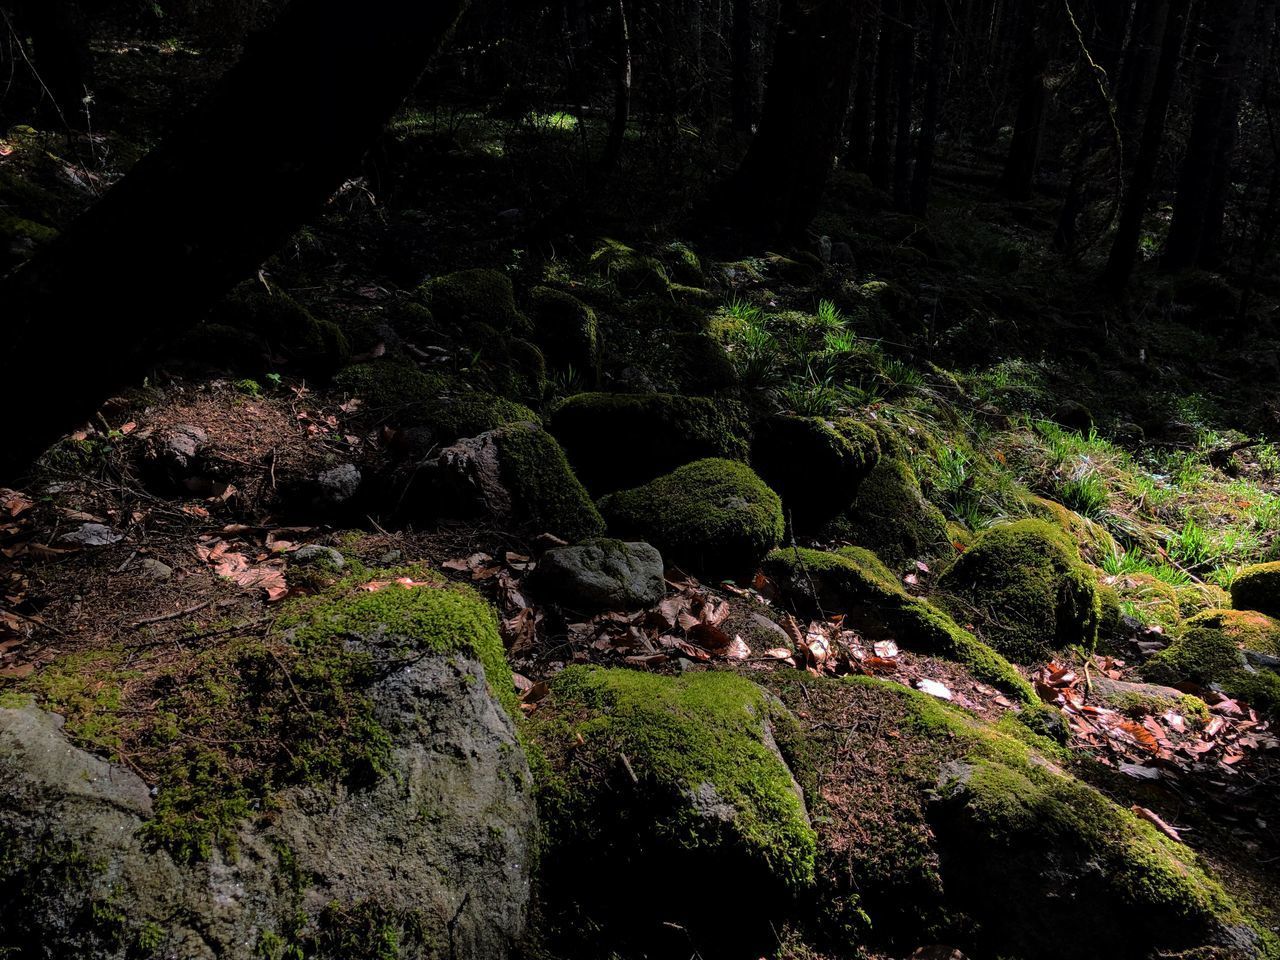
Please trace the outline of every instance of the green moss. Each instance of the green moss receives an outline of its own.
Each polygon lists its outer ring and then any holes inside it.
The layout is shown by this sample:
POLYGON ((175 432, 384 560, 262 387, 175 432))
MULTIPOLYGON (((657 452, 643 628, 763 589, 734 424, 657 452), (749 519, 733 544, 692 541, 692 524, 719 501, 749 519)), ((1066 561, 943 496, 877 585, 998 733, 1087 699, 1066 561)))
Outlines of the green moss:
POLYGON ((1166 697, 1138 692, 1129 691, 1106 699, 1107 705, 1137 720, 1149 715, 1161 715, 1169 711, 1176 712, 1192 722, 1202 725, 1208 722, 1211 717, 1208 705, 1201 698, 1186 694, 1175 697, 1166 697))
POLYGON ((530 424, 513 424, 500 430, 497 437, 503 480, 521 507, 526 521, 539 532, 549 532, 572 541, 584 539, 603 532, 605 524, 582 484, 578 481, 560 446, 550 434, 530 424))
MULTIPOLYGON (((609 847, 651 844, 689 851, 732 844, 750 866, 789 891, 799 891, 812 883, 815 839, 788 769, 767 744, 766 724, 772 708, 762 691, 748 680, 728 672, 708 672, 669 677, 630 671, 570 667, 553 680, 549 697, 530 718, 529 734, 540 746, 553 774, 540 784, 555 859, 561 846, 581 857, 610 857, 609 847), (641 796, 616 797, 605 772, 615 768, 625 755, 641 796), (736 812, 727 820, 703 809, 713 791, 715 804, 727 804, 736 812), (614 808, 619 803, 639 806, 629 817, 614 808)), ((594 885, 592 876, 580 880, 594 885)))
POLYGON ((529 321, 517 309, 512 282, 505 274, 493 269, 469 269, 448 274, 426 282, 420 291, 435 320, 443 323, 455 325, 463 329, 478 323, 486 324, 505 334, 528 332, 529 321))
POLYGON ((0 213, 0 240, 8 241, 25 240, 38 245, 46 244, 58 236, 58 230, 32 220, 6 214, 0 213))
POLYGON ((1032 517, 1055 525, 1074 542, 1085 560, 1099 564, 1105 557, 1112 556, 1119 552, 1112 536, 1102 525, 1082 516, 1059 503, 1040 497, 1028 497, 1027 504, 1032 517))
POLYGON ((668 293, 671 283, 665 267, 655 258, 641 254, 625 244, 611 239, 604 239, 602 245, 590 256, 589 264, 595 272, 611 282, 624 294, 645 293, 655 294, 668 293))
POLYGON ((210 314, 209 323, 237 329, 263 342, 268 356, 284 358, 289 369, 315 376, 329 376, 346 362, 350 354, 350 347, 341 329, 331 321, 319 319, 290 296, 279 289, 266 290, 255 280, 236 287, 210 314))
POLYGON ((1143 573, 1129 573, 1114 578, 1113 585, 1123 603, 1129 604, 1140 619, 1149 624, 1158 625, 1167 632, 1175 632, 1182 623, 1181 606, 1176 588, 1152 575, 1143 573))
POLYGON ((1232 605, 1230 593, 1213 583, 1191 583, 1175 587, 1175 592, 1180 614, 1184 620, 1203 612, 1224 608, 1232 605))
POLYGON ((914 472, 904 460, 888 454, 881 435, 881 458, 860 485, 853 505, 823 530, 824 539, 847 540, 871 549, 891 564, 900 566, 913 560, 949 556, 954 552, 949 540, 946 520, 941 511, 924 499, 914 472))
POLYGON ((1271 616, 1280 616, 1280 561, 1245 567, 1238 571, 1232 583, 1230 592, 1233 607, 1243 610, 1256 610, 1271 616))
POLYGON ((600 336, 594 310, 570 294, 541 285, 530 291, 530 308, 534 321, 534 338, 542 348, 550 365, 562 369, 571 369, 591 383, 598 381, 601 358, 600 336))
POLYGON ((624 537, 637 536, 655 544, 668 562, 713 574, 751 574, 761 560, 781 539, 785 528, 780 499, 746 464, 728 460, 704 459, 684 466, 643 486, 609 495, 599 503, 613 534, 624 537))
POLYGON ((508 424, 522 422, 541 424, 539 416, 526 406, 482 391, 470 391, 430 403, 419 419, 430 427, 438 444, 450 444, 463 437, 472 437, 508 424))
POLYGON ((725 348, 714 338, 703 333, 683 332, 672 335, 670 349, 674 359, 673 374, 681 392, 692 395, 710 395, 733 389, 738 383, 737 371, 725 348))
POLYGON ((681 241, 672 241, 661 250, 661 259, 671 277, 681 284, 703 288, 706 284, 706 276, 700 259, 694 250, 681 241))
POLYGON ((1114 643, 1122 638, 1124 631, 1124 612, 1120 595, 1103 572, 1095 568, 1093 572, 1096 580, 1096 589, 1099 606, 1098 636, 1101 643, 1114 643))
POLYGON ((1260 710, 1274 712, 1280 709, 1280 676, 1269 669, 1250 667, 1242 651, 1248 650, 1272 656, 1280 656, 1280 623, 1257 611, 1221 610, 1199 614, 1187 621, 1182 632, 1163 650, 1142 666, 1144 678, 1156 683, 1171 684, 1190 682, 1206 686, 1215 683, 1231 696, 1242 699, 1260 710))
POLYGON ((581 480, 595 493, 608 492, 647 481, 693 461, 707 457, 746 460, 750 430, 745 409, 737 402, 700 397, 584 393, 568 398, 551 414, 549 429, 563 445, 581 480))
POLYGON ((859 485, 877 464, 880 454, 879 443, 873 430, 850 418, 829 419, 780 415, 769 418, 758 426, 752 449, 752 462, 761 475, 780 495, 797 530, 810 530, 828 521, 851 506, 857 494, 859 485))
POLYGON ((847 547, 833 553, 795 548, 775 549, 765 560, 764 572, 792 597, 807 602, 809 607, 829 615, 842 611, 857 628, 869 634, 886 634, 907 645, 953 659, 965 665, 975 677, 998 687, 1027 704, 1039 702, 1032 687, 1004 657, 961 628, 939 608, 907 593, 886 566, 873 554, 863 548, 847 547))
POLYGON ((333 388, 343 396, 358 398, 362 403, 362 411, 375 416, 400 416, 423 409, 438 399, 448 388, 448 382, 442 377, 425 374, 412 365, 395 363, 380 363, 375 361, 352 365, 339 372, 334 378, 333 388))
POLYGON ((1094 574, 1080 560, 1074 544, 1057 528, 1038 520, 1026 520, 989 530, 943 575, 939 586, 949 594, 948 603, 979 624, 983 634, 994 648, 1017 662, 1031 663, 1051 655, 1054 650, 1077 645, 1091 650, 1096 644, 1100 611, 1094 574))

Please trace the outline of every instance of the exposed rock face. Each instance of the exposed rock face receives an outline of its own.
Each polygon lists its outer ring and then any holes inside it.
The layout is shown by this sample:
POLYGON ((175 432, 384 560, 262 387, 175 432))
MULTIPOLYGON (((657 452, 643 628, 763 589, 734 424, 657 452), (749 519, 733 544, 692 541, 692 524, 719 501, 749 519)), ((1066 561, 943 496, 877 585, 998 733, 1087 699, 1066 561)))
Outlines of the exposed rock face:
POLYGON ((285 956, 296 945, 312 957, 347 956, 353 938, 396 937, 401 957, 503 957, 523 929, 536 824, 531 778, 511 722, 490 691, 480 662, 465 656, 428 656, 380 681, 371 691, 380 722, 393 739, 390 768, 371 786, 351 789, 341 784, 290 788, 279 795, 272 816, 242 829, 237 856, 187 864, 146 843, 143 828, 151 813, 151 791, 134 773, 73 747, 61 732, 61 719, 32 706, 0 709, 0 789, 7 800, 0 814, 0 954, 103 960, 145 956, 242 960, 285 956))
POLYGON ((663 560, 658 550, 648 543, 598 539, 581 545, 554 549, 546 553, 539 563, 537 578, 540 589, 552 599, 584 613, 612 609, 634 609, 654 603, 662 597, 665 591, 663 560))

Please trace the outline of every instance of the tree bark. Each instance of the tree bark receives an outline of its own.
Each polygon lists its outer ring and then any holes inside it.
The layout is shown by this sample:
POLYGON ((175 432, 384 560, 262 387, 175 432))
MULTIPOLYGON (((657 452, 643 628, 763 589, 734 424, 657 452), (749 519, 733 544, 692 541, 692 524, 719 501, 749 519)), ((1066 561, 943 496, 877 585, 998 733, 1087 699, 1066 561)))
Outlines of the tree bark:
POLYGON ((607 171, 613 169, 620 158, 630 114, 632 75, 630 38, 625 4, 624 0, 614 0, 615 36, 615 71, 614 112, 604 153, 601 160, 601 167, 607 171))
POLYGON ((875 52, 877 33, 875 21, 869 18, 861 26, 856 54, 852 107, 849 128, 849 144, 845 159, 845 167, 861 172, 866 172, 869 164, 871 130, 870 126, 875 72, 875 52))
POLYGON ((250 41, 243 58, 181 126, 48 248, 0 284, 0 301, 5 307, 5 348, 0 354, 0 397, 9 411, 24 410, 21 431, 12 431, 0 447, 0 478, 9 478, 68 427, 86 419, 109 390, 142 377, 158 338, 178 334, 236 282, 248 276, 304 222, 317 213, 358 163, 454 25, 467 0, 437 0, 431 3, 371 0, 353 17, 350 5, 339 0, 310 0, 292 3, 267 33, 250 41))
POLYGON ((1022 21, 1018 36, 1019 62, 1017 85, 1020 95, 1012 139, 1002 178, 1002 187, 1008 196, 1016 200, 1024 200, 1030 197, 1039 163, 1048 98, 1048 89, 1045 75, 1049 57, 1048 46, 1042 34, 1043 25, 1040 21, 1044 4, 1035 4, 1032 9, 1021 11, 1022 21))
POLYGON ((925 217, 929 202, 938 123, 942 107, 942 82, 946 64, 947 45, 950 21, 945 0, 932 0, 930 24, 930 55, 921 123, 918 153, 912 186, 911 209, 916 216, 925 217))
MULTIPOLYGON (((1124 57, 1117 89, 1117 121, 1127 148, 1134 144, 1141 131, 1143 110, 1151 98, 1160 59, 1160 52, 1169 13, 1169 0, 1138 0, 1134 13, 1129 45, 1124 57)), ((1136 156, 1136 150, 1127 150, 1130 157, 1136 156)))
POLYGON ((880 30, 876 61, 873 133, 871 145, 869 173, 873 184, 881 189, 889 190, 892 173, 891 127, 890 122, 895 39, 895 23, 898 13, 898 0, 881 0, 880 30))
POLYGON ((896 43, 897 103, 896 145, 893 184, 894 206, 902 212, 910 209, 912 151, 913 144, 912 131, 916 27, 915 22, 916 0, 901 0, 901 22, 896 43))
POLYGON ((753 51, 753 41, 752 0, 732 0, 731 48, 732 63, 731 86, 731 121, 733 129, 742 132, 750 132, 754 118, 755 104, 755 71, 753 51))
POLYGON ((1168 108, 1173 91, 1191 0, 1166 0, 1168 7, 1165 30, 1138 153, 1104 276, 1104 284, 1118 292, 1127 284, 1135 265, 1139 240, 1148 200, 1163 142, 1168 108))

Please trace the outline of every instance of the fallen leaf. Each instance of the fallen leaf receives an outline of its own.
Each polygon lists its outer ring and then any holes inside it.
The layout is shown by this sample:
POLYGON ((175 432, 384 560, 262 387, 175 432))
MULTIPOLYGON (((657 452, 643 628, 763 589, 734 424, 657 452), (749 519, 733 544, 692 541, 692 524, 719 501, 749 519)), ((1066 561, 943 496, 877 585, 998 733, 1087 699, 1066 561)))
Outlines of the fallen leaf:
POLYGON ((921 678, 916 681, 915 685, 916 689, 934 697, 948 701, 952 699, 952 693, 945 685, 937 681, 927 678, 921 678))

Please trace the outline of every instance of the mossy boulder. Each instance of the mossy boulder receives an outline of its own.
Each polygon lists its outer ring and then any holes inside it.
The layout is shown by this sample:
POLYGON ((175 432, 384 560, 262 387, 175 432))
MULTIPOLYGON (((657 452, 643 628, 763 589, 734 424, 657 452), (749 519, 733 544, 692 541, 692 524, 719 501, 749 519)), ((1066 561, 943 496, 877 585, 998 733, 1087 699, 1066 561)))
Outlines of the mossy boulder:
POLYGON ((1203 612, 1225 608, 1233 605, 1230 593, 1214 583, 1191 583, 1178 586, 1175 590, 1180 613, 1184 620, 1203 612))
POLYGON ((1032 687, 1005 658, 956 624, 944 611, 925 600, 910 595, 894 575, 872 552, 860 547, 847 547, 831 552, 785 546, 770 553, 763 564, 764 573, 803 611, 812 615, 844 613, 847 622, 869 637, 894 639, 909 647, 951 658, 965 665, 977 678, 997 686, 1028 705, 1038 703, 1032 687))
POLYGON ((435 322, 453 325, 464 331, 473 324, 485 324, 504 334, 521 335, 530 331, 530 322, 517 308, 513 285, 509 277, 500 271, 491 269, 468 269, 437 277, 422 285, 419 291, 435 322))
POLYGON ((779 543, 785 530, 780 498, 744 463, 711 458, 685 465, 642 486, 610 494, 600 501, 600 508, 614 536, 636 536, 657 546, 667 562, 710 575, 750 575, 768 552, 779 543))
POLYGON ((509 424, 525 422, 537 425, 541 423, 540 417, 527 406, 483 391, 467 391, 429 403, 423 412, 421 422, 428 426, 437 444, 449 444, 465 437, 473 437, 509 424))
POLYGON ((1095 577, 1080 559, 1074 544, 1057 528, 1038 520, 1026 520, 988 530, 940 579, 940 588, 948 594, 948 606, 963 620, 976 623, 985 639, 997 650, 1016 662, 1034 663, 1065 647, 1080 646, 1092 651, 1097 639, 1100 610, 1095 577))
POLYGON ((605 523, 553 437, 533 423, 518 422, 457 442, 415 472, 402 508, 411 518, 440 516, 470 518, 481 516, 520 527, 534 533, 550 533, 574 542, 603 533, 605 523))
POLYGON ((600 276, 610 281, 624 294, 666 294, 670 291, 671 281, 664 265, 655 258, 638 252, 626 244, 612 239, 604 239, 589 260, 590 267, 600 276))
POLYGON ((647 481, 696 460, 708 457, 746 460, 750 430, 745 408, 733 401, 662 394, 642 395, 586 393, 569 397, 553 411, 547 426, 563 446, 583 483, 595 493, 605 493, 647 481))
POLYGON ((759 473, 780 496, 797 530, 808 531, 829 521, 852 504, 857 495, 859 485, 879 461, 879 445, 874 431, 851 418, 828 419, 777 414, 758 424, 752 448, 752 463, 759 473))
POLYGON ((880 459, 859 485, 856 497, 850 507, 823 529, 823 539, 847 540, 872 550, 887 562, 897 567, 914 560, 948 557, 954 553, 948 534, 946 519, 940 510, 924 498, 914 471, 905 460, 887 454, 882 437, 880 459))
POLYGON ((1280 623, 1264 614, 1248 610, 1219 610, 1202 613, 1189 619, 1178 636, 1163 650, 1142 666, 1143 677, 1153 682, 1170 685, 1187 683, 1219 688, 1230 696, 1242 699, 1260 710, 1274 713, 1280 710, 1280 674, 1277 669, 1280 652, 1280 623))
POLYGON ((550 366, 564 370, 572 370, 593 385, 599 378, 601 359, 601 346, 598 324, 592 308, 568 293, 540 285, 529 292, 530 310, 534 323, 533 337, 542 350, 550 366))
POLYGON ((1280 561, 1244 567, 1237 572, 1230 589, 1232 604, 1235 608, 1243 610, 1255 610, 1271 616, 1280 616, 1280 561))
POLYGON ((533 580, 540 594, 573 610, 590 614, 612 610, 630 610, 654 604, 665 595, 664 563, 659 551, 651 545, 643 542, 629 542, 608 538, 595 538, 582 544, 550 549, 539 560, 533 580))
POLYGON ((660 259, 671 278, 683 285, 698 288, 706 286, 706 274, 700 258, 692 248, 682 241, 673 241, 665 246, 660 253, 660 259))
POLYGON ((734 388, 738 382, 737 371, 724 348, 716 339, 703 333, 683 332, 672 335, 670 348, 673 356, 673 373, 682 392, 694 395, 711 395, 734 388))
POLYGON ((1182 606, 1177 588, 1153 575, 1144 573, 1128 573, 1113 578, 1113 585, 1122 601, 1130 604, 1137 618, 1146 623, 1171 633, 1179 627, 1183 621, 1182 606))
POLYGON ((424 373, 412 364, 372 361, 347 366, 333 378, 332 389, 345 400, 358 399, 360 413, 380 420, 399 420, 414 412, 424 410, 436 403, 449 388, 449 381, 440 375, 424 373))
MULTIPOLYGON (((311 376, 329 377, 346 362, 350 354, 350 347, 342 330, 334 322, 319 319, 285 292, 275 288, 268 290, 254 281, 241 284, 210 312, 208 324, 233 328, 260 344, 264 355, 284 362, 288 370, 311 376)), ((229 349, 239 352, 244 348, 229 345, 229 349)))
POLYGON ((545 759, 539 806, 547 836, 546 872, 553 902, 590 922, 573 924, 572 934, 591 930, 605 942, 591 944, 595 956, 622 945, 649 955, 670 955, 677 946, 711 956, 757 956, 770 941, 769 920, 784 914, 793 896, 808 889, 813 881, 815 838, 800 791, 773 742, 772 723, 785 710, 750 681, 730 672, 705 672, 672 677, 629 671, 571 667, 552 680, 550 692, 530 718, 527 732, 545 759), (744 890, 756 905, 748 917, 740 910, 744 890))
POLYGON ((1119 552, 1115 540, 1102 525, 1081 515, 1061 504, 1045 498, 1034 496, 1027 499, 1027 505, 1031 516, 1057 526, 1077 545, 1083 559, 1091 563, 1097 564, 1119 552))
POLYGON ((0 272, 33 255, 41 247, 50 242, 58 236, 57 230, 39 222, 0 212, 0 272))

